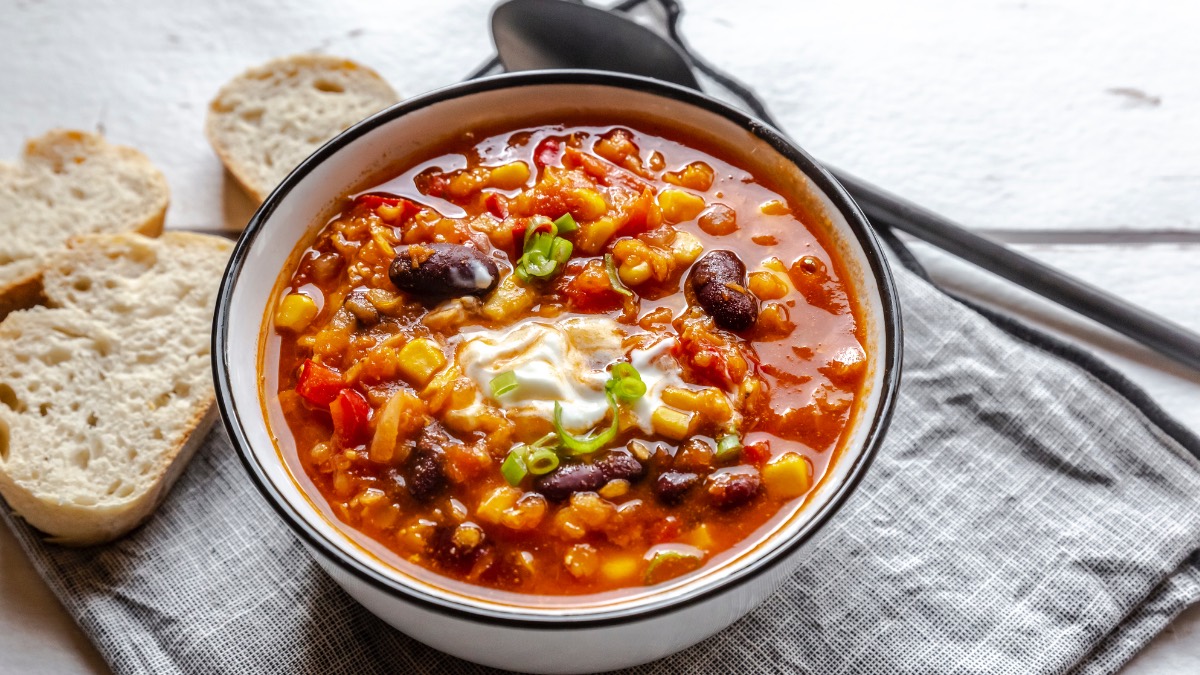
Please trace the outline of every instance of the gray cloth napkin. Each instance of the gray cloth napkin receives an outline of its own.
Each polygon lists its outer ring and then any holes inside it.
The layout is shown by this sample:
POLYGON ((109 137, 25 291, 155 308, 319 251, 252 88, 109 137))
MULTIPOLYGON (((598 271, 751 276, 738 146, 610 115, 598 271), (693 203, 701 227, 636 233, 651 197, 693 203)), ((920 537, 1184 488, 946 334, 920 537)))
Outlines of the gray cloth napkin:
MULTIPOLYGON (((682 653, 638 669, 638 673, 1109 673, 1116 670, 1184 608, 1200 598, 1200 464, 1184 447, 1200 445, 1145 399, 1135 403, 1117 391, 1129 384, 1104 378, 1016 337, 897 265, 906 334, 904 378, 894 422, 876 461, 856 492, 807 548, 808 558, 785 586, 741 622, 682 653)), ((216 429, 152 521, 121 542, 84 551, 49 546, 6 508, 0 510, 49 584, 116 673, 465 673, 485 670, 430 649, 393 630, 352 601, 321 571, 252 485, 222 429, 216 429)), ((538 646, 570 652, 569 643, 538 646)))

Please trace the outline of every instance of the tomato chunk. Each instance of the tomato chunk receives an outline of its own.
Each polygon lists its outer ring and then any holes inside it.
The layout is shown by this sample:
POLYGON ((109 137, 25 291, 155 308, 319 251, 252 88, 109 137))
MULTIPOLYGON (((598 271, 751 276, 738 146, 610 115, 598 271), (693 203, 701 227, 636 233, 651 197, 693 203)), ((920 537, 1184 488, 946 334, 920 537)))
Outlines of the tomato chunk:
POLYGON ((300 367, 296 392, 312 405, 322 407, 328 406, 338 395, 345 385, 342 375, 337 371, 329 367, 308 359, 300 367))
POLYGON ((533 157, 535 164, 539 167, 543 167, 549 165, 558 165, 561 148, 561 144, 559 140, 554 138, 544 138, 535 148, 533 157))
POLYGON ((404 198, 386 193, 377 193, 373 192, 360 195, 354 199, 355 207, 364 207, 373 211, 381 206, 400 208, 400 213, 397 222, 402 221, 418 212, 419 208, 416 204, 404 198))
POLYGON ((486 197, 485 206, 492 215, 499 219, 503 219, 508 216, 509 211, 507 203, 499 193, 493 192, 486 197))
POLYGON ((345 447, 353 447, 366 442, 370 437, 370 418, 371 408, 364 396, 356 390, 345 388, 340 391, 329 407, 337 440, 345 447))
POLYGON ((743 446, 741 456, 746 462, 755 466, 761 469, 773 455, 768 441, 760 441, 743 446))

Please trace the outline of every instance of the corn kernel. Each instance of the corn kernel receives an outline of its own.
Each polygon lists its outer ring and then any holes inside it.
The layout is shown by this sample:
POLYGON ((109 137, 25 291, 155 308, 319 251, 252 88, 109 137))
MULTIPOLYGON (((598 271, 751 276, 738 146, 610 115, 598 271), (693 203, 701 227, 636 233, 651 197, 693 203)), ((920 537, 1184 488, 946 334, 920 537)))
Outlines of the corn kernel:
POLYGON ((395 222, 400 216, 402 211, 401 206, 384 203, 376 207, 375 211, 380 218, 389 222, 395 222))
POLYGON ((293 293, 288 295, 281 301, 275 320, 277 326, 295 332, 303 331, 316 317, 319 311, 315 301, 310 297, 303 294, 293 293))
POLYGON ((452 543, 456 546, 465 549, 472 549, 482 543, 484 536, 483 530, 476 524, 467 522, 459 525, 454 531, 451 536, 452 543))
POLYGON ((359 504, 368 507, 379 504, 386 499, 386 493, 376 488, 368 488, 358 496, 359 504))
POLYGON ((628 556, 620 556, 618 557, 611 557, 603 562, 600 572, 607 579, 611 581, 621 581, 629 579, 633 577, 637 574, 639 566, 639 558, 628 556))
POLYGON ((694 219, 704 210, 705 206, 703 198, 681 190, 669 189, 662 191, 658 196, 658 203, 661 207, 663 219, 669 223, 678 223, 694 219))
POLYGON ((681 440, 691 435, 693 423, 697 414, 693 412, 683 412, 664 405, 657 408, 652 414, 651 421, 653 430, 659 434, 675 440, 681 440))
POLYGON ((710 166, 703 162, 696 161, 689 164, 681 171, 675 172, 669 172, 663 175, 663 180, 668 183, 701 191, 706 191, 711 188, 714 180, 714 171, 710 166))
POLYGON ((772 272, 762 271, 757 271, 749 274, 749 290, 761 300, 771 300, 783 298, 788 292, 788 286, 772 272))
POLYGON ((791 211, 787 204, 777 199, 763 203, 760 207, 760 212, 765 215, 789 215, 791 211))
POLYGON ((490 170, 485 167, 478 167, 459 173, 450 180, 447 186, 447 192, 449 196, 455 199, 465 198, 485 187, 490 177, 490 170))
POLYGON ((605 484, 599 491, 599 495, 607 499, 615 499, 628 493, 630 486, 629 481, 624 479, 614 479, 605 484))
POLYGON ((576 247, 585 253, 592 254, 598 253, 619 228, 620 223, 610 217, 603 217, 593 221, 580 224, 580 229, 576 235, 575 241, 576 247))
POLYGON ((589 544, 575 544, 567 551, 564 557, 564 567, 575 577, 581 579, 589 577, 596 573, 600 565, 599 553, 589 544))
POLYGON ((687 232, 679 232, 670 246, 673 258, 677 266, 681 267, 685 267, 692 264, 700 255, 704 249, 702 244, 697 237, 687 232))
POLYGON ((503 512, 501 522, 504 526, 514 530, 525 531, 534 529, 539 525, 547 510, 547 501, 543 496, 537 493, 526 493, 514 505, 503 512))
POLYGON ((494 489, 485 496, 476 510, 476 516, 483 521, 493 523, 500 523, 503 516, 503 512, 512 507, 522 495, 521 490, 507 486, 502 486, 494 489))
POLYGON ((329 459, 332 454, 332 448, 330 444, 326 442, 319 442, 312 447, 310 451, 310 461, 315 466, 319 466, 329 459))
POLYGON ((411 384, 415 386, 424 386, 433 376, 440 369, 446 364, 446 358, 438 344, 429 338, 418 338, 406 344, 398 353, 399 360, 398 367, 403 377, 411 384))
POLYGON ((530 178, 530 169, 524 161, 516 161, 490 169, 489 186, 504 190, 513 190, 524 186, 530 178))
POLYGON ((534 295, 532 291, 521 283, 514 275, 509 275, 502 280, 499 285, 482 307, 480 311, 487 318, 494 321, 499 321, 506 318, 515 317, 531 307, 534 302, 534 295))
POLYGON ((629 259, 618 268, 618 275, 623 283, 629 286, 637 286, 649 280, 652 275, 653 271, 649 263, 643 261, 639 261, 635 264, 631 264, 629 259))
POLYGON ((608 210, 608 206, 602 194, 595 190, 586 188, 573 191, 575 202, 575 208, 573 214, 577 220, 592 220, 600 217, 608 210))
POLYGON ((807 459, 800 455, 793 452, 787 452, 767 464, 762 471, 762 480, 768 495, 774 499, 791 499, 806 493, 811 488, 812 480, 812 469, 807 459))
POLYGON ((673 386, 668 386, 662 391, 661 398, 665 404, 674 408, 682 410, 695 411, 699 410, 702 404, 701 392, 694 390, 673 386))

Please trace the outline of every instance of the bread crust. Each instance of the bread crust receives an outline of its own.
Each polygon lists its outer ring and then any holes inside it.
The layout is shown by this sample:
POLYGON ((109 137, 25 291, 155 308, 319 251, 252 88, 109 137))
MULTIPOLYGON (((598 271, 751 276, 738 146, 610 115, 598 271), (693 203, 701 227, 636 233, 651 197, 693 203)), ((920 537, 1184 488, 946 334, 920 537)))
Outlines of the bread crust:
MULTIPOLYGON (((304 154, 291 159, 298 161, 338 133, 372 112, 382 109, 398 101, 398 96, 388 83, 374 70, 350 60, 333 56, 314 54, 299 54, 275 59, 245 71, 224 85, 210 104, 204 130, 212 148, 228 172, 249 196, 262 203, 278 183, 295 166, 265 167, 263 157, 249 158, 243 154, 247 145, 224 125, 227 121, 239 114, 238 106, 230 101, 265 81, 274 78, 285 81, 293 96, 320 96, 309 91, 312 79, 319 80, 321 72, 347 78, 353 77, 359 86, 352 94, 372 103, 364 113, 361 105, 354 108, 357 112, 348 116, 337 117, 318 111, 312 114, 322 115, 323 137, 308 140, 304 154)), ((279 113, 269 108, 269 101, 260 101, 256 113, 267 118, 279 113)), ((290 129, 287 140, 295 140, 293 136, 302 132, 290 129)), ((259 125, 267 126, 279 120, 267 119, 259 125)), ((289 158, 279 158, 287 164, 289 158)))

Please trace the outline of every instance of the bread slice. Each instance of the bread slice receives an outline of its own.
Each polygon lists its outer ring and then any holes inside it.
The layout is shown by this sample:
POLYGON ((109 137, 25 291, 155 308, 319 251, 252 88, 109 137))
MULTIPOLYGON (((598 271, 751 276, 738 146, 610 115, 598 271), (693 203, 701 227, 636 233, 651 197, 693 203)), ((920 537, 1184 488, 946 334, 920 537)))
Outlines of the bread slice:
POLYGON ((206 126, 209 141, 225 166, 251 196, 260 203, 306 157, 337 134, 366 117, 398 101, 398 95, 375 71, 348 60, 331 56, 309 54, 281 58, 247 71, 225 85, 210 106, 206 126))
POLYGON ((130 231, 155 236, 161 232, 170 194, 165 177, 143 154, 131 148, 113 145, 97 134, 56 129, 27 143, 22 160, 15 165, 0 162, 0 320, 12 310, 32 306, 40 297, 42 272, 48 255, 61 249, 70 237, 90 233, 130 231))
POLYGON ((225 239, 171 231, 156 239, 134 234, 94 235, 73 239, 68 248, 51 259, 42 283, 49 305, 11 313, 0 325, 0 493, 25 520, 61 544, 93 545, 118 537, 143 521, 167 492, 216 417, 209 359, 212 315, 220 277, 233 244, 225 239))

